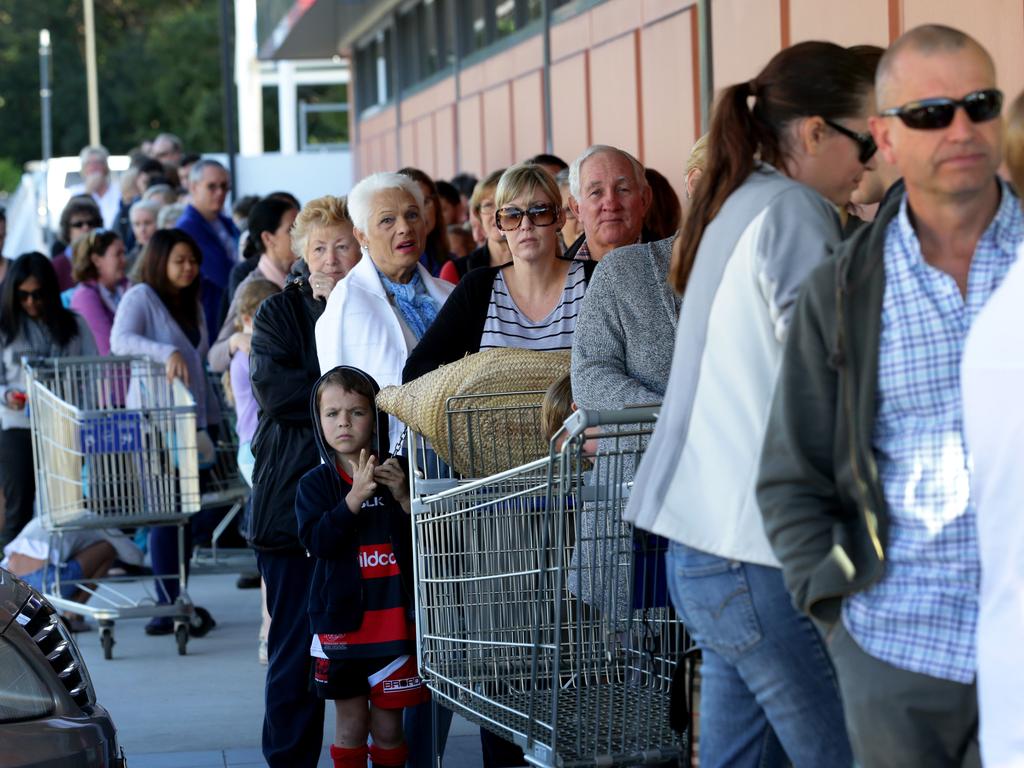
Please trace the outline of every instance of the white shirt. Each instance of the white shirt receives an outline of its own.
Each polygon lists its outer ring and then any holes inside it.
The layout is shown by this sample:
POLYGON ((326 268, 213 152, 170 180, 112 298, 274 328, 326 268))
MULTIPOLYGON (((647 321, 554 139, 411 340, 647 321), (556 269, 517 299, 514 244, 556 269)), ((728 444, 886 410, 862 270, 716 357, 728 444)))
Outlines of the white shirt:
MULTIPOLYGON (((104 228, 109 229, 114 227, 120 207, 121 201, 119 186, 111 178, 103 195, 92 193, 91 196, 100 208, 104 228)), ((87 194, 83 183, 72 187, 69 191, 72 196, 87 194)))
POLYGON ((1021 247, 1017 260, 974 323, 967 340, 961 367, 964 427, 973 468, 970 486, 977 510, 978 539, 981 561, 981 580, 977 634, 977 672, 980 714, 980 744, 986 768, 1024 768, 1024 717, 1020 716, 1024 684, 1024 666, 1019 655, 1024 643, 1024 262, 1021 247))

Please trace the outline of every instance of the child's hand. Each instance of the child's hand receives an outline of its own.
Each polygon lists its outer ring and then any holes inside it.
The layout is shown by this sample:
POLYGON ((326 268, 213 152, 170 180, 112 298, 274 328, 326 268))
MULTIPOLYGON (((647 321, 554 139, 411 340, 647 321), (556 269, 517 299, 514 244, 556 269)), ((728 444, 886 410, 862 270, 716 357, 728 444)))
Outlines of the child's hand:
POLYGON ((362 503, 371 497, 377 489, 377 484, 374 479, 376 463, 376 458, 365 449, 361 449, 358 462, 349 462, 352 480, 352 487, 346 498, 346 502, 352 514, 358 514, 361 508, 362 503))
POLYGON ((394 456, 375 469, 374 478, 385 485, 390 491, 395 500, 401 503, 404 499, 408 499, 409 491, 405 474, 399 462, 394 456))

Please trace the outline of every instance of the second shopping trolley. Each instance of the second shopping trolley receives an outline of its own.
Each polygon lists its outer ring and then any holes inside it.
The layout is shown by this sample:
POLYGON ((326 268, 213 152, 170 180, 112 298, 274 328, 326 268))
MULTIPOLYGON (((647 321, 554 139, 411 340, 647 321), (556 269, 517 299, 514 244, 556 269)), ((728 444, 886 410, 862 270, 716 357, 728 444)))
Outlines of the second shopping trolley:
POLYGON ((672 709, 681 692, 689 640, 668 601, 661 540, 635 530, 621 519, 636 469, 657 418, 655 409, 629 409, 611 412, 577 411, 553 441, 549 456, 483 478, 465 480, 433 494, 420 494, 413 500, 419 666, 438 703, 523 747, 528 762, 541 766, 623 765, 661 762, 686 753, 685 717, 672 709))

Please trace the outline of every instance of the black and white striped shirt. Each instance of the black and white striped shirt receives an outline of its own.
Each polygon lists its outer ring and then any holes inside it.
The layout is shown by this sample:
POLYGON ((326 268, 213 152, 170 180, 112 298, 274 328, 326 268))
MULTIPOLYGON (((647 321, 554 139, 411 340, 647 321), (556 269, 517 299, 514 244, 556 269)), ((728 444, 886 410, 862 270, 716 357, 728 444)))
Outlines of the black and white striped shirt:
POLYGON ((574 261, 569 268, 560 301, 546 317, 536 322, 526 317, 516 305, 500 272, 495 277, 480 343, 480 350, 499 347, 511 347, 543 351, 571 349, 576 320, 587 286, 583 262, 574 261))

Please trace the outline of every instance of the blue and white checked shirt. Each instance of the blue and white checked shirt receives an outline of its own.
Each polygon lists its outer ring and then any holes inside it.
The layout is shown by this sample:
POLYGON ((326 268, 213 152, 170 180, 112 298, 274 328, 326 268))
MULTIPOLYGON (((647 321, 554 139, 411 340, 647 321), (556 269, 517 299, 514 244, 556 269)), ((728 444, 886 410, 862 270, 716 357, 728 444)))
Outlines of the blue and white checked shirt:
POLYGON ((998 213, 979 241, 970 268, 965 298, 951 276, 925 263, 909 217, 906 197, 887 231, 884 256, 886 283, 882 309, 876 421, 872 441, 890 517, 885 578, 873 587, 845 600, 842 619, 849 633, 868 654, 899 668, 956 682, 970 683, 976 674, 975 640, 980 572, 975 512, 971 499, 961 403, 960 361, 970 325, 1012 265, 1024 235, 1024 220, 1017 200, 1004 185, 998 213))

